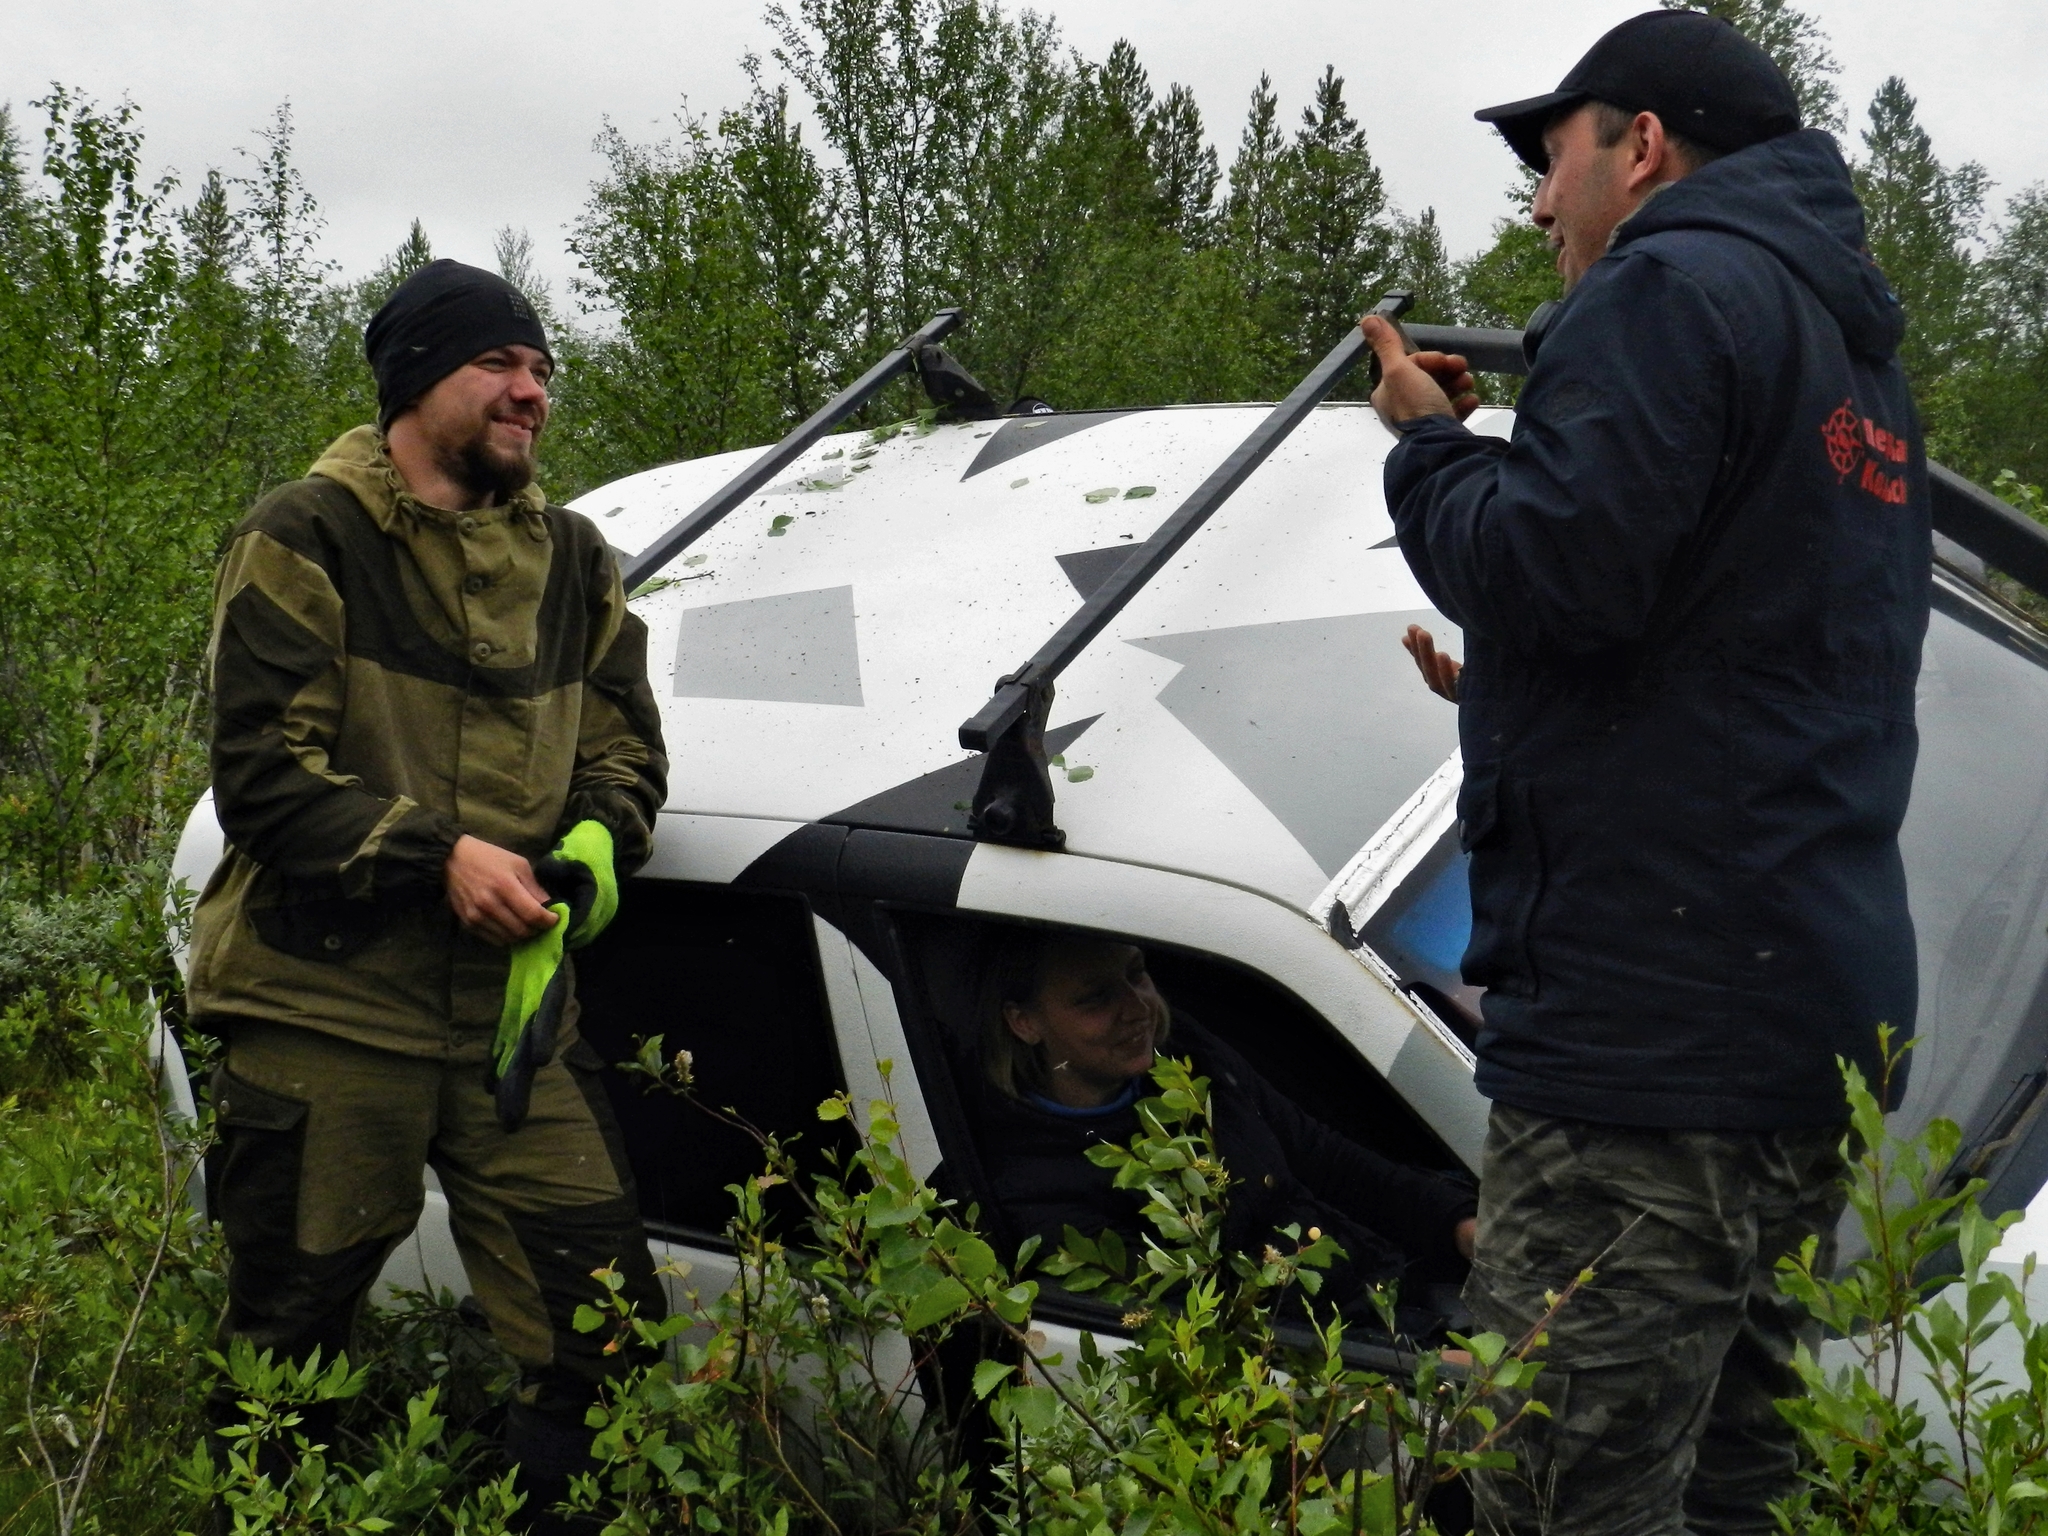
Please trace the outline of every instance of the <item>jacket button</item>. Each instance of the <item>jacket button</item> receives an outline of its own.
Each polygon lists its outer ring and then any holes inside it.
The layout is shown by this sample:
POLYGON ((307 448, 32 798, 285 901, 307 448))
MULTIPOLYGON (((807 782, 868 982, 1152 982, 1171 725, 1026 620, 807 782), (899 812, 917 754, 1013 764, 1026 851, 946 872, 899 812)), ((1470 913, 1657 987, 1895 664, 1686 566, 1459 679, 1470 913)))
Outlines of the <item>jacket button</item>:
POLYGON ((323 938, 323 947, 330 952, 339 951, 342 947, 343 941, 339 935, 331 934, 323 938))
POLYGON ((478 640, 472 648, 472 654, 475 660, 479 662, 485 661, 491 656, 493 648, 489 642, 478 640))
POLYGON ((1264 1186, 1270 1189, 1276 1187, 1276 1180, 1273 1174, 1269 1173, 1264 1176, 1263 1180, 1264 1186))
POLYGON ((484 577, 473 573, 464 580, 464 591, 470 594, 476 594, 483 590, 487 583, 484 577))
POLYGON ((478 520, 472 516, 464 516, 458 520, 458 529, 465 534, 473 534, 479 526, 478 520))

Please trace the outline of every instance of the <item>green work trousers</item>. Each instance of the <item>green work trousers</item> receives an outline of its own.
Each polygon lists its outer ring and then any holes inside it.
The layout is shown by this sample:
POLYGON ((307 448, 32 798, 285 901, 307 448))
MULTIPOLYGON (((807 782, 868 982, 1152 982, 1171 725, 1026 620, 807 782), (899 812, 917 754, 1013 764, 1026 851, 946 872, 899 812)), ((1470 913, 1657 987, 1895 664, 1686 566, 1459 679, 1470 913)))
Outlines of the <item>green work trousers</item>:
POLYGON ((516 1132, 500 1127, 488 1083, 488 1039, 480 1038, 433 1057, 402 1055, 266 1020, 205 1020, 228 1048, 212 1089, 220 1140, 209 1166, 208 1200, 230 1249, 229 1300, 220 1343, 241 1337, 286 1359, 344 1351, 361 1301, 395 1247, 411 1232, 424 1206, 424 1169, 436 1171, 470 1286, 498 1341, 521 1369, 508 1450, 537 1474, 576 1470, 588 1448, 582 1417, 606 1380, 630 1363, 631 1352, 603 1353, 607 1335, 575 1332, 574 1309, 600 1294, 591 1272, 615 1264, 642 1316, 657 1320, 665 1311, 618 1132, 597 1074, 602 1061, 574 1034, 535 1078, 530 1116, 516 1132))

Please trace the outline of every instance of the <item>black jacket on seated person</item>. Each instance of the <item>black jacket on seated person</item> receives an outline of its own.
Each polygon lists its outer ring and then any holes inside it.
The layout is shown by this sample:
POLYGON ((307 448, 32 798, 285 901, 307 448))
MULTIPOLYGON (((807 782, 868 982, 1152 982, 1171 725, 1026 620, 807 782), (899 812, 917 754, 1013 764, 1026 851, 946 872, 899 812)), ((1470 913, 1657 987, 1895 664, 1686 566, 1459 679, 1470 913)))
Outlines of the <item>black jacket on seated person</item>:
MULTIPOLYGON (((1392 1162, 1320 1124, 1261 1078, 1236 1051, 1177 1009, 1163 1053, 1191 1061, 1197 1075, 1210 1079, 1215 1141, 1233 1182, 1222 1232, 1227 1248, 1257 1254, 1287 1225, 1322 1228, 1348 1255, 1326 1277, 1324 1297, 1348 1310, 1375 1284, 1455 1278, 1464 1271, 1454 1238, 1456 1224, 1477 1211, 1472 1189, 1442 1175, 1392 1162)), ((1101 1115, 1060 1114, 985 1086, 978 1135, 990 1190, 1014 1238, 1041 1235, 1047 1254, 1057 1248, 1068 1225, 1088 1235, 1113 1228, 1134 1254, 1151 1228, 1139 1216, 1142 1202, 1133 1191, 1115 1189, 1112 1172, 1087 1159, 1087 1150, 1100 1143, 1127 1144, 1140 1128, 1134 1101, 1101 1115)))

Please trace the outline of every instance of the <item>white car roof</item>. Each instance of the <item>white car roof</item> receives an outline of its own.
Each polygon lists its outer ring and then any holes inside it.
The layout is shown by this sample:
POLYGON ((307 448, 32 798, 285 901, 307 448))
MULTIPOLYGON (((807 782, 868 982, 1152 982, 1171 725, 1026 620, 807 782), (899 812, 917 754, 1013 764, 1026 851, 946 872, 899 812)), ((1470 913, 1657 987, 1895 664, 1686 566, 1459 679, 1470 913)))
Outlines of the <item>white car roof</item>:
MULTIPOLYGON (((668 584, 633 601, 650 628, 649 675, 660 702, 671 765, 669 810, 963 835, 979 764, 957 744, 958 726, 1259 422, 1267 406, 1226 405, 1041 416, 827 438, 666 569, 668 584)), ((1048 731, 1058 815, 1069 852, 1176 870, 1243 886, 1306 912, 1349 860, 1455 751, 1455 711, 1425 690, 1398 640, 1417 621, 1456 647, 1457 635, 1426 601, 1394 545, 1380 475, 1392 438, 1366 405, 1320 406, 1060 679, 1048 731)), ((759 454, 748 450, 648 470, 573 502, 627 553, 647 545, 759 454)), ((1473 426, 1505 437, 1511 413, 1487 410, 1473 426)))

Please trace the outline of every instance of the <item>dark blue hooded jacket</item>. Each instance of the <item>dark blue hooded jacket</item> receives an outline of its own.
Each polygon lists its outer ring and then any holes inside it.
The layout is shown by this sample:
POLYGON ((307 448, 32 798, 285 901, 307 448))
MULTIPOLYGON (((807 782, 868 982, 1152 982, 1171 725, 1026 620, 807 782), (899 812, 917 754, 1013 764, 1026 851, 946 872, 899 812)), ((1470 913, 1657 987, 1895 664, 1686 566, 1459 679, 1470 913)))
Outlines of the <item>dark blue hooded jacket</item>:
POLYGON ((1511 444, 1474 435, 1445 417, 1411 423, 1385 469, 1401 549, 1436 607, 1463 628, 1461 836, 1468 850, 1475 925, 1464 973, 1486 992, 1477 1082, 1487 1096, 1537 1112, 1620 1125, 1736 1129, 1831 1125, 1846 1118, 1837 1055, 1876 1075, 1878 1024, 1911 1035, 1917 994, 1914 940, 1897 840, 1915 765, 1914 693, 1931 585, 1929 502, 1920 430, 1896 354, 1904 317, 1864 248, 1864 219, 1833 139, 1808 130, 1728 155, 1653 196, 1623 226, 1557 315, 1521 396, 1511 444))

